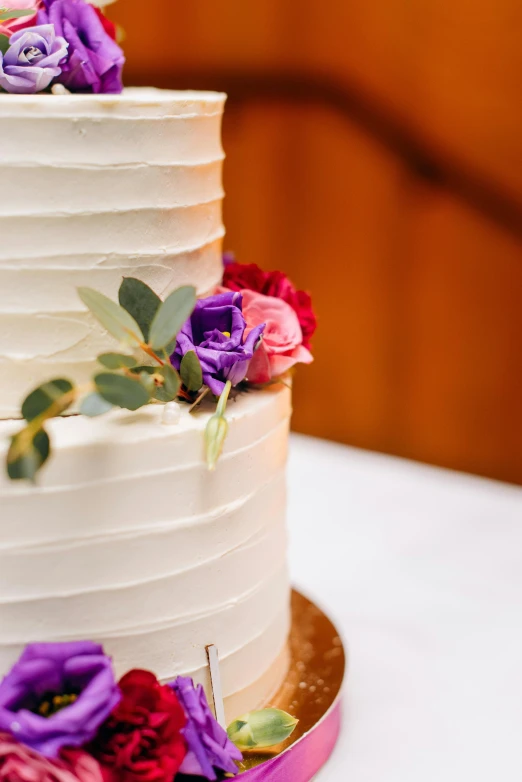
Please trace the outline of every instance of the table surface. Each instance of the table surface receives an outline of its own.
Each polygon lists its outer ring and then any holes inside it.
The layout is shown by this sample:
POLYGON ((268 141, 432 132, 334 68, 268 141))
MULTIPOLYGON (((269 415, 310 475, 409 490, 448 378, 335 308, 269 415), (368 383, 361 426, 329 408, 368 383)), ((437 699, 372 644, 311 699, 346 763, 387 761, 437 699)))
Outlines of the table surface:
POLYGON ((295 585, 326 608, 344 637, 349 655, 349 667, 344 693, 344 724, 340 742, 330 762, 318 776, 319 782, 360 782, 521 782, 522 772, 522 489, 512 486, 296 435, 292 439, 289 473, 290 564, 295 585))

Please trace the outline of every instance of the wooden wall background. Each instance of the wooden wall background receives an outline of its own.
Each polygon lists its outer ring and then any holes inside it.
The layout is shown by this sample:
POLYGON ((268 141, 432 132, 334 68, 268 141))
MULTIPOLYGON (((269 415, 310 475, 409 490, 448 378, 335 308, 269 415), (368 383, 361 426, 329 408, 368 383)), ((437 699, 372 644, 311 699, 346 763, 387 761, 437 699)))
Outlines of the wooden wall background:
POLYGON ((522 103, 520 99, 522 6, 519 0, 305 0, 139 0, 120 0, 109 12, 127 30, 127 83, 226 90, 230 97, 225 125, 228 245, 242 261, 287 269, 299 285, 314 292, 321 325, 315 344, 316 364, 299 372, 296 391, 295 429, 364 447, 522 483, 522 103))

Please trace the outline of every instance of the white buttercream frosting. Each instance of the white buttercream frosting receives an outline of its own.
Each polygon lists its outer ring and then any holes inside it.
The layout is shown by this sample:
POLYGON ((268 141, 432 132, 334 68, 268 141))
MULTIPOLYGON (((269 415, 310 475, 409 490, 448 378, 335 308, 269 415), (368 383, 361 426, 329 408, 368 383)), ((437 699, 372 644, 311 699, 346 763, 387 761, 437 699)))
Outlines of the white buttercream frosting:
MULTIPOLYGON (((221 655, 224 692, 231 717, 256 706, 275 690, 285 671, 285 651, 289 625, 289 589, 286 562, 285 527, 285 471, 291 392, 283 386, 242 394, 228 404, 229 435, 215 473, 208 473, 204 454, 204 430, 213 406, 191 415, 184 404, 177 426, 162 425, 163 407, 155 404, 135 413, 118 411, 96 420, 77 416, 52 421, 49 427, 54 455, 40 475, 37 487, 0 478, 0 675, 7 671, 26 643, 88 638, 101 642, 113 656, 118 674, 139 665, 154 670, 163 681, 185 673, 208 685, 205 646, 215 642, 221 655)), ((16 421, 0 423, 0 459, 4 459, 8 436, 19 427, 16 421)))
POLYGON ((221 178, 223 155, 220 132, 225 96, 217 93, 175 92, 147 89, 128 89, 120 96, 61 95, 3 95, 0 104, 0 174, 2 181, 0 207, 0 419, 18 415, 22 398, 36 385, 58 375, 82 382, 92 374, 97 353, 115 348, 113 340, 99 328, 80 302, 76 290, 79 285, 91 286, 115 299, 123 276, 138 276, 162 295, 183 284, 195 284, 199 294, 207 293, 220 279, 223 229, 221 204, 223 196, 221 178))

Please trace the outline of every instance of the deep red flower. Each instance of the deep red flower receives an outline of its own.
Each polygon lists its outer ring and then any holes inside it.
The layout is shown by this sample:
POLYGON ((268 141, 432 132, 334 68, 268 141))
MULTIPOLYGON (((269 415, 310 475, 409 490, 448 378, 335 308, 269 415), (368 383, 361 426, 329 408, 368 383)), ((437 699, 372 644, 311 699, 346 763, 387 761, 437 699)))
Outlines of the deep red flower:
POLYGON ((103 14, 103 12, 97 7, 93 7, 100 20, 106 33, 115 41, 117 37, 117 29, 115 24, 103 14))
POLYGON ((230 290, 234 291, 238 291, 246 289, 262 292, 267 280, 268 274, 255 264, 242 264, 235 262, 225 264, 223 280, 223 285, 230 290))
POLYGON ((297 290, 287 276, 281 271, 266 272, 254 264, 240 264, 236 262, 226 263, 224 270, 223 286, 233 291, 246 290, 252 290, 259 293, 281 299, 290 305, 297 314, 303 335, 303 346, 310 350, 311 340, 317 327, 317 320, 312 305, 310 295, 304 291, 297 290))
POLYGON ((181 732, 186 723, 186 717, 182 707, 172 689, 159 683, 152 673, 141 670, 133 670, 124 676, 119 683, 123 698, 103 726, 89 751, 100 761, 104 782, 171 782, 178 771, 187 752, 186 744, 181 732))

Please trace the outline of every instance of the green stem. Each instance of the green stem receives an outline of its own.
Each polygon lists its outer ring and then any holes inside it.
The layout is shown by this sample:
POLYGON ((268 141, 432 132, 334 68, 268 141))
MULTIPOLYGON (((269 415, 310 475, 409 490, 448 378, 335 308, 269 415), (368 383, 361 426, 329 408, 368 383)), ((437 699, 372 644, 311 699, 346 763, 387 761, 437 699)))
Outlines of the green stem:
POLYGON ((216 411, 216 415, 223 417, 225 412, 229 396, 232 386, 231 381, 227 381, 224 389, 220 396, 217 407, 216 411))

